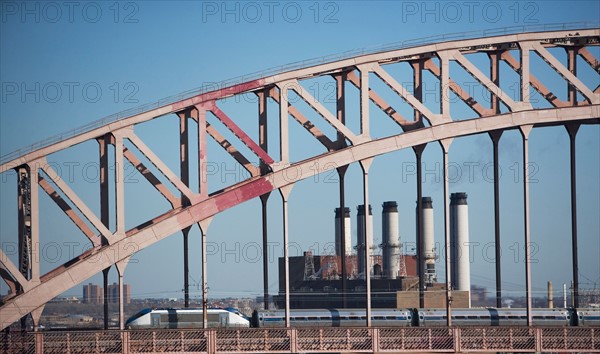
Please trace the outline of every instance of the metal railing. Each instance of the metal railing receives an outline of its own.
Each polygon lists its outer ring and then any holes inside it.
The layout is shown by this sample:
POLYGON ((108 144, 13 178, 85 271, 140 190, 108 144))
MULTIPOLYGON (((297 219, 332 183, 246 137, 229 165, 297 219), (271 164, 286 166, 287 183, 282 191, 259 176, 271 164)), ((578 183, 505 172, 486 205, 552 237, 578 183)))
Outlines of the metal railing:
POLYGON ((355 328, 285 328, 263 329, 220 329, 196 330, 186 329, 114 331, 6 333, 0 334, 0 352, 8 354, 88 354, 92 353, 117 354, 158 353, 251 353, 372 352, 433 352, 450 353, 466 351, 491 352, 600 352, 600 328, 575 327, 553 328, 525 327, 495 327, 475 328, 471 327, 435 328, 355 328))
POLYGON ((337 61, 368 54, 373 54, 446 41, 488 37, 521 33, 551 31, 588 29, 600 27, 600 22, 581 21, 580 22, 526 25, 512 26, 493 29, 450 33, 407 40, 394 43, 350 50, 340 53, 298 61, 236 77, 216 83, 212 83, 174 95, 147 104, 122 111, 89 123, 71 130, 40 141, 30 145, 0 156, 0 165, 26 154, 98 128, 113 122, 121 120, 205 93, 216 90, 294 70, 337 61))

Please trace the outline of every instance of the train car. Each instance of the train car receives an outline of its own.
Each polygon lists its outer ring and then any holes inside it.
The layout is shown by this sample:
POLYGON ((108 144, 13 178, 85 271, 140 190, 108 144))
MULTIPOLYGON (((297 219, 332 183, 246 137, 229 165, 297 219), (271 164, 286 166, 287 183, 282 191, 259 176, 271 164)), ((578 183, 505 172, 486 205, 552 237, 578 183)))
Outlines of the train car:
MULTIPOLYGON (((179 328, 202 328, 203 324, 203 310, 196 308, 175 308, 153 309, 148 308, 141 311, 127 320, 126 324, 126 328, 130 329, 179 328)), ((249 319, 236 310, 233 311, 224 309, 208 309, 207 318, 208 322, 207 324, 209 328, 230 328, 249 327, 250 323, 249 319)))
POLYGON ((577 322, 577 326, 586 327, 600 327, 600 308, 580 308, 575 311, 577 322))
MULTIPOLYGON (((471 308, 469 309, 453 309, 451 314, 452 318, 452 324, 456 326, 527 326, 527 316, 526 309, 500 308, 471 308)), ((554 309, 548 309, 534 308, 532 311, 532 322, 534 326, 551 326, 561 327, 573 325, 575 320, 571 310, 558 308, 554 309)), ((423 327, 429 327, 446 326, 446 309, 415 309, 418 315, 418 326, 423 327)))
MULTIPOLYGON (((290 314, 290 327, 358 327, 366 325, 366 315, 364 309, 308 309, 306 310, 292 310, 290 314)), ((388 326, 399 327, 408 327, 412 325, 413 319, 413 314, 411 310, 407 309, 373 309, 371 312, 371 322, 373 326, 388 327, 388 326)), ((255 310, 251 322, 252 327, 262 328, 267 327, 285 327, 285 310, 255 310)))

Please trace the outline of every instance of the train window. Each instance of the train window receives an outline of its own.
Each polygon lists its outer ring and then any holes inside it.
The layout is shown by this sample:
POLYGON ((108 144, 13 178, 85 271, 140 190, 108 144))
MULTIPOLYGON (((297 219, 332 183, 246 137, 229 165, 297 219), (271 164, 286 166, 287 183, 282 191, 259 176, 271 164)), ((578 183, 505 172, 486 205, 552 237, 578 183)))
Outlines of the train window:
POLYGON ((310 321, 316 321, 320 318, 316 317, 310 316, 312 317, 308 317, 307 320, 310 321))
POLYGON ((362 319, 358 316, 349 316, 349 320, 359 320, 362 319))
POLYGON ((455 319, 463 320, 466 319, 466 316, 459 315, 461 316, 455 316, 455 319))
POLYGON ((320 320, 329 320, 327 321, 331 320, 331 317, 329 316, 322 316, 321 315, 320 320))
POLYGON ((385 319, 390 320, 396 320, 396 317, 394 316, 386 316, 385 319))
POLYGON ((385 316, 373 316, 373 319, 376 320, 385 320, 385 316))
POLYGON ((468 319, 479 319, 479 316, 467 316, 468 319))

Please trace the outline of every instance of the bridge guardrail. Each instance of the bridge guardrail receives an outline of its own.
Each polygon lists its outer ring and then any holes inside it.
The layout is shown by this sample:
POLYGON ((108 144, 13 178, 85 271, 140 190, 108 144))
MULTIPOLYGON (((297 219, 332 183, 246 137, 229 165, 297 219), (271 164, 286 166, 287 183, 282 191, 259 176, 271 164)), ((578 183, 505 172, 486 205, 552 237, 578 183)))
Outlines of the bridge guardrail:
POLYGON ((81 331, 66 332, 4 333, 0 334, 0 352, 8 354, 87 354, 91 353, 116 354, 129 354, 167 352, 172 353, 225 353, 246 352, 263 353, 360 352, 442 352, 447 353, 467 351, 488 352, 600 352, 600 328, 575 327, 553 328, 519 327, 387 328, 368 328, 364 327, 342 328, 324 328, 229 329, 193 329, 81 331))
POLYGON ((219 82, 212 83, 174 95, 140 106, 128 109, 91 122, 71 130, 48 138, 0 156, 0 164, 6 163, 25 154, 32 152, 103 126, 107 124, 121 120, 208 92, 229 87, 246 82, 298 69, 345 59, 357 56, 407 48, 422 45, 454 40, 532 32, 585 29, 596 28, 600 26, 599 22, 582 21, 580 22, 523 25, 484 30, 480 30, 452 33, 406 40, 394 43, 350 50, 343 52, 290 63, 247 74, 219 82))

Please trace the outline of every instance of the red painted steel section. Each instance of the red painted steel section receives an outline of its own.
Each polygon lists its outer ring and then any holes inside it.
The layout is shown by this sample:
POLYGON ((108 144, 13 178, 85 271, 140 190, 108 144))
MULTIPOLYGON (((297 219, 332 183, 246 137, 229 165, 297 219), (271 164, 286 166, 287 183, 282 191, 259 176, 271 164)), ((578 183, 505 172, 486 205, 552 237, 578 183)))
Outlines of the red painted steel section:
POLYGON ((238 126, 215 104, 213 102, 209 109, 222 123, 252 151, 267 164, 273 164, 274 160, 261 148, 238 126))
POLYGON ((181 110, 199 104, 206 102, 224 98, 241 93, 251 91, 265 86, 265 79, 258 79, 223 88, 201 94, 179 102, 173 103, 172 106, 174 110, 181 110))

